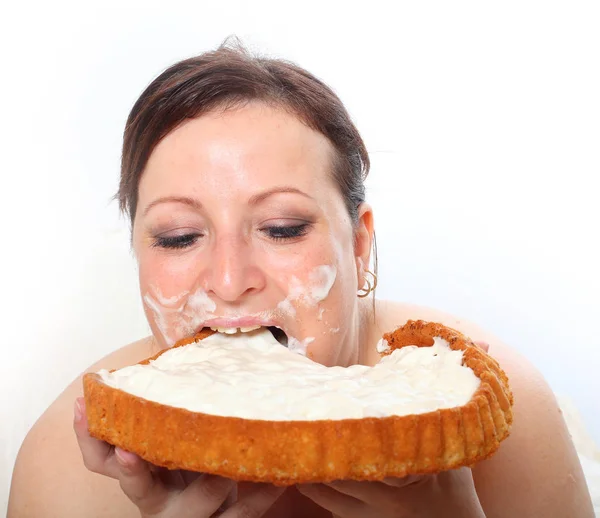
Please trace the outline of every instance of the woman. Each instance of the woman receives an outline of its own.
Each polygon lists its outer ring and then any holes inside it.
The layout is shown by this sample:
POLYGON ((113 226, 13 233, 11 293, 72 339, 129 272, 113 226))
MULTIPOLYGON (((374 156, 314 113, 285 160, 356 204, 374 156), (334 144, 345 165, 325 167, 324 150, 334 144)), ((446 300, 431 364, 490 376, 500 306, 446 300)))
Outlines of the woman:
POLYGON ((41 417, 25 439, 14 470, 8 517, 107 517, 111 516, 194 517, 380 517, 454 516, 469 517, 587 517, 593 514, 580 465, 552 393, 538 372, 515 352, 472 325, 431 309, 375 300, 370 294, 376 276, 368 270, 374 236, 373 212, 365 202, 363 181, 370 166, 365 146, 340 101, 330 89, 307 72, 283 61, 253 58, 240 49, 224 48, 174 65, 155 80, 135 104, 125 129, 119 201, 131 218, 133 248, 139 264, 140 289, 153 336, 122 348, 88 369, 119 368, 140 361, 205 326, 236 328, 257 325, 279 326, 293 347, 304 347, 315 361, 328 365, 375 364, 378 359, 375 345, 382 334, 411 318, 441 322, 487 343, 509 376, 516 400, 514 430, 494 457, 473 467, 422 477, 387 480, 381 483, 345 482, 299 486, 285 490, 268 485, 240 484, 218 477, 157 469, 134 455, 91 438, 87 433, 80 379, 76 380, 41 417), (75 414, 72 431, 70 418, 74 401, 75 414))

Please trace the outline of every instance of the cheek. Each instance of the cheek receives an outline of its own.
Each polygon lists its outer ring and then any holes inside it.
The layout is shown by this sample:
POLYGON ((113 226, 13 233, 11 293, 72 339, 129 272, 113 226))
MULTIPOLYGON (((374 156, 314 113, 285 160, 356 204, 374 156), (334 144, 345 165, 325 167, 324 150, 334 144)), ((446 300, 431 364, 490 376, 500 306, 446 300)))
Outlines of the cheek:
POLYGON ((194 287, 195 278, 194 259, 191 257, 159 257, 155 254, 149 252, 141 254, 138 260, 140 287, 143 295, 154 290, 158 290, 164 297, 168 298, 179 296, 184 292, 189 291, 194 287))
POLYGON ((337 336, 344 333, 345 329, 352 324, 352 316, 356 302, 355 298, 354 283, 348 275, 347 270, 340 270, 338 275, 327 297, 319 304, 318 309, 317 320, 320 325, 321 335, 326 342, 330 337, 334 342, 337 336))
POLYGON ((304 322, 304 338, 310 337, 315 339, 307 346, 307 353, 313 360, 326 365, 336 365, 348 361, 352 354, 354 329, 356 322, 355 313, 357 305, 356 292, 357 279, 354 249, 350 238, 341 240, 331 236, 328 242, 330 252, 327 264, 336 266, 336 277, 326 297, 316 305, 304 308, 302 315, 304 322))
POLYGON ((297 270, 288 271, 290 277, 282 280, 287 283, 287 301, 291 302, 295 309, 290 309, 292 316, 302 323, 304 336, 298 338, 314 338, 313 348, 318 347, 339 334, 343 334, 346 327, 352 325, 352 317, 356 302, 356 276, 353 256, 350 252, 340 253, 331 246, 322 246, 318 255, 311 260, 303 260, 302 265, 302 274, 297 270), (323 254, 323 250, 329 250, 329 254, 323 254))
POLYGON ((346 293, 350 284, 354 269, 349 267, 353 260, 344 250, 340 243, 327 234, 317 239, 311 240, 308 244, 297 251, 293 249, 291 253, 281 254, 266 253, 264 257, 265 272, 269 272, 270 277, 282 287, 282 292, 286 294, 287 299, 303 301, 307 309, 321 309, 325 306, 335 306, 346 293))
POLYGON ((188 257, 159 257, 149 249, 146 254, 138 255, 138 260, 140 287, 145 314, 155 336, 160 342, 162 347, 170 347, 178 340, 190 335, 195 331, 201 320, 211 316, 214 306, 210 300, 200 300, 202 295, 196 287, 196 277, 193 260, 188 257), (193 299, 194 304, 189 305, 191 294, 195 295, 193 299))
POLYGON ((356 272, 354 250, 351 239, 348 235, 343 239, 338 239, 334 236, 330 236, 331 256, 332 254, 331 264, 335 265, 337 269, 336 278, 329 297, 327 298, 327 302, 332 303, 341 308, 345 308, 348 298, 352 299, 352 295, 355 291, 356 281, 356 272))

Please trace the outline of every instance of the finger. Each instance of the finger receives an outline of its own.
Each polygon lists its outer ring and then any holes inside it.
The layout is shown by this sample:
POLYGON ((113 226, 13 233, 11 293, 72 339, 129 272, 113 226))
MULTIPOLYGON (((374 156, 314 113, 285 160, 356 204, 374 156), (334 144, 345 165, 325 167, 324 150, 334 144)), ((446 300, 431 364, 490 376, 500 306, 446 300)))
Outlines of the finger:
POLYGON ((188 484, 185 480, 181 470, 171 470, 164 467, 160 467, 150 464, 149 467, 154 476, 158 478, 164 486, 171 490, 178 491, 182 491, 186 488, 188 484))
POLYGON ((363 502, 349 495, 344 494, 324 484, 308 484, 297 486, 298 491, 315 502, 318 505, 331 512, 335 515, 340 515, 346 518, 364 518, 367 511, 367 505, 363 502))
POLYGON ((225 500, 217 510, 217 511, 212 514, 210 518, 221 518, 224 512, 225 512, 234 505, 237 499, 237 492, 234 485, 234 488, 230 494, 229 494, 225 500))
POLYGON ((84 398, 77 398, 75 402, 74 417, 73 426, 81 452, 85 467, 92 472, 118 479, 119 468, 114 455, 114 447, 107 443, 91 437, 88 431, 88 424, 85 409, 85 402, 84 398))
POLYGON ((139 509, 144 514, 155 514, 162 511, 168 504, 170 494, 168 490, 161 481, 158 473, 153 471, 148 463, 133 453, 127 452, 119 448, 115 448, 115 456, 117 460, 119 468, 118 478, 120 483, 121 488, 125 494, 139 509))
POLYGON ((186 485, 186 487, 193 482, 202 475, 202 473, 182 470, 181 473, 183 478, 186 485))
POLYGON ((236 482, 226 478, 208 474, 203 474, 191 483, 180 495, 178 499, 178 517, 188 517, 209 516, 218 511, 233 490, 236 482))
POLYGON ((397 478, 389 477, 382 480, 382 483, 391 486, 398 488, 418 483, 424 480, 428 475, 409 475, 401 478, 397 478))
POLYGON ((263 516, 266 511, 275 503, 286 489, 285 487, 280 487, 267 484, 256 484, 254 490, 241 498, 229 509, 220 518, 257 518, 263 516))
POLYGON ((373 506, 385 501, 395 494, 397 494, 397 489, 389 485, 378 482, 352 481, 334 481, 325 485, 345 495, 350 496, 361 501, 373 506))

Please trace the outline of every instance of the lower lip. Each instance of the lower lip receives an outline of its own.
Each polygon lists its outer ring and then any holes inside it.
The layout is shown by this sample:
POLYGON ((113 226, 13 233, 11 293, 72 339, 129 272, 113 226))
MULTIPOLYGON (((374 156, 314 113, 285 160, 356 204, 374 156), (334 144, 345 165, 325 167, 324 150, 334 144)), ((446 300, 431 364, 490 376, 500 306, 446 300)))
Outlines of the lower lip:
POLYGON ((251 319, 229 320, 223 319, 221 320, 213 320, 205 322, 202 327, 205 328, 241 328, 264 327, 278 327, 275 323, 271 322, 259 321, 251 319))

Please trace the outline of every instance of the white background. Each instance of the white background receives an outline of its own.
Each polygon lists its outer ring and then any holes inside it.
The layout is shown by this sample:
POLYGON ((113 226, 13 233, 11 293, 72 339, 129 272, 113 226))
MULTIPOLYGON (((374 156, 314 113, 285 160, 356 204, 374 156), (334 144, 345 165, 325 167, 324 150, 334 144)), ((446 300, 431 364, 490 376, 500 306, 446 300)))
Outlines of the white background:
POLYGON ((294 60, 328 82, 344 100, 369 146, 373 164, 367 195, 375 208, 380 262, 380 296, 430 305, 475 321, 524 353, 545 375, 555 390, 573 399, 595 439, 600 441, 599 384, 600 353, 599 194, 600 150, 600 5, 596 2, 369 2, 353 5, 347 2, 240 2, 136 2, 25 3, 0 10, 0 147, 0 290, 2 360, 0 364, 0 510, 5 503, 13 462, 24 435, 43 410, 78 373, 103 355, 148 333, 138 297, 135 266, 128 249, 127 225, 110 199, 117 189, 121 133, 130 107, 149 81, 172 62, 217 46, 228 34, 236 34, 257 51, 294 60))

